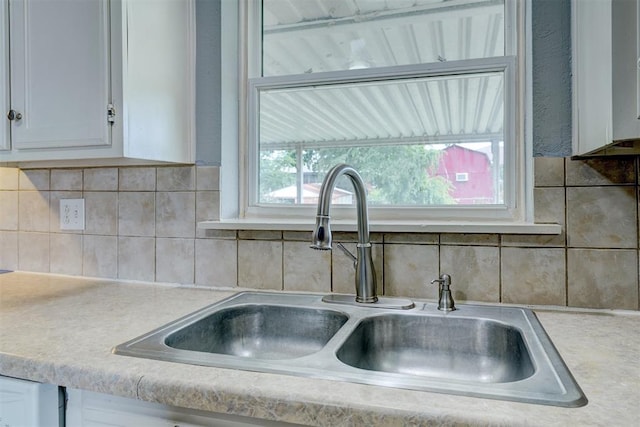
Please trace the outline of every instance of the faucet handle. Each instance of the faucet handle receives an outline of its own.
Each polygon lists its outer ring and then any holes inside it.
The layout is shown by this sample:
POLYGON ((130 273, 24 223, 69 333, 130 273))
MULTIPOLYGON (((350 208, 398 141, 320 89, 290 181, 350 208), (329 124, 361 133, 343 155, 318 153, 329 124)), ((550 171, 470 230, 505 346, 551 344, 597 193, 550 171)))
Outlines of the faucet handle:
POLYGON ((346 255, 352 260, 354 268, 357 268, 357 257, 350 252, 341 242, 337 243, 337 247, 346 255))
POLYGON ((447 312, 455 310, 455 304, 451 292, 450 288, 451 282, 451 276, 447 274, 442 274, 439 279, 435 279, 431 281, 431 284, 438 283, 439 287, 438 310, 447 312))

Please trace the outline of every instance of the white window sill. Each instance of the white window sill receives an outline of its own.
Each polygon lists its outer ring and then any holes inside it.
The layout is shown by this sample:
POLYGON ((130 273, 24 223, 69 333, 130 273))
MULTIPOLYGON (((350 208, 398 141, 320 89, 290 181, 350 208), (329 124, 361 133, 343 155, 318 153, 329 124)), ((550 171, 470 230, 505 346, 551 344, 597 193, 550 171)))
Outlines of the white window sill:
MULTIPOLYGON (((559 235, 563 231, 560 224, 544 224, 501 222, 467 222, 407 221, 370 221, 370 232, 435 233, 462 233, 552 235, 559 235)), ((204 221, 198 223, 198 229, 229 230, 270 230, 293 231, 312 231, 315 223, 313 219, 282 219, 254 218, 252 219, 228 219, 217 221, 204 221)), ((331 220, 331 227, 333 231, 356 231, 355 220, 331 220)))

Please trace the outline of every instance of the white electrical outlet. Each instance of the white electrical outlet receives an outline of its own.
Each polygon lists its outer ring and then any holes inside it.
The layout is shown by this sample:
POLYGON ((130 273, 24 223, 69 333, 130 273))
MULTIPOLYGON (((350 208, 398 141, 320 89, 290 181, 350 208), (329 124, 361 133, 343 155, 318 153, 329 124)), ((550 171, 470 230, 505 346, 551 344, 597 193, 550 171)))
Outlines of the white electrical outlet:
POLYGON ((85 226, 84 207, 84 199, 60 199, 60 230, 84 230, 85 226))

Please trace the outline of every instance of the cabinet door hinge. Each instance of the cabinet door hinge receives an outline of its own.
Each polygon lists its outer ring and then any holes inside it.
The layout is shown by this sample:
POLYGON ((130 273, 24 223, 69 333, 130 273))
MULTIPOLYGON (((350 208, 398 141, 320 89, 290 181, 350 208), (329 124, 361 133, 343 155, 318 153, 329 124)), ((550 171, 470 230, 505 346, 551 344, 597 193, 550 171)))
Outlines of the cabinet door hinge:
POLYGON ((109 123, 114 123, 115 121, 115 117, 116 113, 115 106, 112 104, 108 104, 107 109, 107 119, 109 123))

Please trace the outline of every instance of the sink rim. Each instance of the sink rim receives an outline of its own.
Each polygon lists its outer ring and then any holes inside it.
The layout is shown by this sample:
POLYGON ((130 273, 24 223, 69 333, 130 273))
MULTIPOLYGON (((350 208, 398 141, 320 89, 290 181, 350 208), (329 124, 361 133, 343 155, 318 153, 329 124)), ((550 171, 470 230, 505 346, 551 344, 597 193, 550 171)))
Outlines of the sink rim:
POLYGON ((343 305, 338 306, 322 302, 322 295, 305 293, 242 291, 159 327, 113 348, 114 354, 205 366, 333 380, 397 388, 547 405, 566 407, 577 407, 586 405, 588 401, 533 311, 521 307, 494 305, 458 304, 458 310, 447 313, 437 311, 435 303, 416 300, 416 307, 402 311, 343 305), (502 383, 482 383, 450 379, 444 379, 378 371, 369 371, 347 365, 338 359, 336 352, 348 338, 362 319, 386 314, 401 316, 416 316, 484 318, 518 328, 522 335, 536 372, 529 377, 518 381, 502 383), (254 359, 216 353, 206 353, 175 349, 164 344, 163 336, 179 327, 223 308, 248 304, 272 305, 329 310, 347 315, 348 319, 319 351, 308 355, 293 359, 273 360, 254 359))

